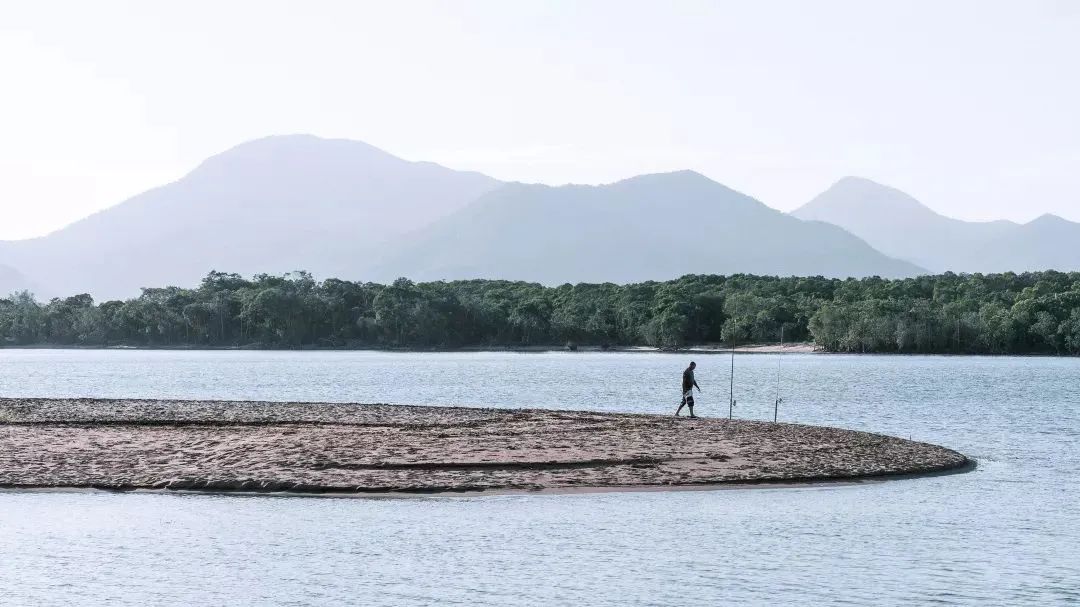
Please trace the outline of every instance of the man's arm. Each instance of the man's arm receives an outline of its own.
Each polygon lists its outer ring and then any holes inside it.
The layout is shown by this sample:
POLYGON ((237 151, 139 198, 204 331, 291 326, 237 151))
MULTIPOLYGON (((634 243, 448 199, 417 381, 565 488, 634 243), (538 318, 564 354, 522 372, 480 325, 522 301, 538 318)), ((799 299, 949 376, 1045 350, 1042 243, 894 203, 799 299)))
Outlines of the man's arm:
POLYGON ((701 390, 696 381, 696 377, 693 382, 694 387, 700 392, 701 390))

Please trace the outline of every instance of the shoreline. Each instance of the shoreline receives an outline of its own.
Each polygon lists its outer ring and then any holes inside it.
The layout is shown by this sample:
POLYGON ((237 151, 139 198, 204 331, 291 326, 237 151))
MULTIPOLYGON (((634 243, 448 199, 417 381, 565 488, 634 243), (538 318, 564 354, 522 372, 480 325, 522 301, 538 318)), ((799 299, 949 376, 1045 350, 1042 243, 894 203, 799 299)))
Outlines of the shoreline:
MULTIPOLYGON (((95 346, 44 344, 25 345, 0 345, 0 351, 11 350, 136 351, 199 352, 233 351, 240 352, 367 352, 409 354, 485 353, 517 353, 524 354, 537 353, 646 353, 696 355, 731 354, 731 348, 716 344, 690 346, 678 349, 671 349, 646 346, 621 346, 605 348, 598 346, 580 346, 575 349, 555 345, 541 346, 513 346, 499 347, 471 346, 452 348, 420 348, 332 347, 308 346, 292 348, 261 348, 241 346, 131 346, 127 345, 95 346)), ((784 344, 783 349, 777 344, 748 344, 735 347, 736 354, 802 354, 848 356, 895 356, 899 357, 922 356, 944 357, 1031 358, 1059 358, 1066 359, 1079 358, 1075 355, 1031 352, 995 353, 927 352, 838 352, 819 349, 811 342, 800 342, 792 344, 784 344)))
POLYGON ((75 399, 0 399, 0 488, 7 490, 95 489, 118 492, 153 491, 253 495, 445 496, 797 486, 884 480, 967 471, 975 462, 948 448, 877 434, 832 428, 755 421, 533 409, 491 409, 314 403, 75 399))
POLYGON ((558 487, 523 488, 435 489, 409 490, 353 490, 309 492, 282 490, 179 489, 163 488, 88 486, 50 486, 0 485, 0 493, 99 493, 151 495, 254 497, 366 499, 394 499, 463 498, 533 495, 586 495, 616 493, 637 493, 771 489, 808 489, 853 486, 963 474, 977 470, 977 460, 968 459, 965 464, 940 470, 840 478, 817 478, 751 481, 709 482, 692 484, 558 487))
MULTIPOLYGON (((346 352, 427 353, 488 352, 540 353, 551 352, 582 353, 590 352, 631 353, 641 352, 678 354, 683 353, 731 353, 731 347, 718 344, 702 344, 673 349, 648 346, 612 346, 607 348, 591 345, 578 346, 572 349, 562 345, 510 346, 466 346, 450 348, 400 348, 307 346, 291 348, 281 347, 272 348, 240 346, 142 345, 138 346, 126 345, 93 346, 60 344, 29 344, 25 345, 0 345, 0 350, 74 350, 161 351, 269 351, 296 352, 300 351, 327 352, 341 351, 346 352)), ((828 353, 818 349, 810 341, 781 345, 777 344, 749 344, 736 346, 735 353, 828 353)))

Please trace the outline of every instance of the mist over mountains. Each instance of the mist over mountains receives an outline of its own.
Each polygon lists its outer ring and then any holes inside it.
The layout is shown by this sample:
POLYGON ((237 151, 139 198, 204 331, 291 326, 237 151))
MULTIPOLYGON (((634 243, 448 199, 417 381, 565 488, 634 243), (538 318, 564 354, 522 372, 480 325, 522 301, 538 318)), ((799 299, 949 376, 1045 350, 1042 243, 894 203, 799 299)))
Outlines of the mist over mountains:
POLYGON ((972 222, 954 219, 937 213, 906 193, 862 178, 846 177, 791 214, 802 219, 825 221, 839 226, 863 239, 886 255, 910 261, 934 272, 989 272, 1054 270, 1067 271, 1080 269, 1080 224, 1049 214, 1024 224, 1007 221, 972 222))
POLYGON ((0 242, 0 293, 27 288, 58 295, 88 292, 98 299, 132 297, 143 287, 194 286, 211 270, 253 274, 309 270, 317 276, 358 280, 498 278, 546 283, 663 281, 692 273, 902 277, 940 270, 1073 269, 1080 267, 1080 256, 1069 248, 1079 225, 1050 216, 1022 225, 1007 222, 971 223, 940 216, 903 193, 866 180, 846 178, 790 216, 691 171, 645 175, 602 186, 552 186, 501 182, 478 173, 457 171, 431 163, 406 161, 362 142, 298 135, 269 137, 244 143, 206 160, 180 180, 146 192, 41 238, 0 242))

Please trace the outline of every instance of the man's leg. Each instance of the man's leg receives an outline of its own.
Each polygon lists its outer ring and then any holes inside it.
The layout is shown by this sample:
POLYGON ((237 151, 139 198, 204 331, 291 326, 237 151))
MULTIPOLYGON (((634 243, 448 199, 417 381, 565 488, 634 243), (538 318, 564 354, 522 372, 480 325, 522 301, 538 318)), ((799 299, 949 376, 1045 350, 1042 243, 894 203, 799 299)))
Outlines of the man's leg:
POLYGON ((680 404, 676 412, 675 411, 675 416, 679 416, 682 409, 686 404, 686 402, 685 395, 681 400, 680 404))
POLYGON ((685 399, 685 401, 689 409, 689 417, 694 418, 696 417, 694 413, 694 402, 692 397, 685 399))

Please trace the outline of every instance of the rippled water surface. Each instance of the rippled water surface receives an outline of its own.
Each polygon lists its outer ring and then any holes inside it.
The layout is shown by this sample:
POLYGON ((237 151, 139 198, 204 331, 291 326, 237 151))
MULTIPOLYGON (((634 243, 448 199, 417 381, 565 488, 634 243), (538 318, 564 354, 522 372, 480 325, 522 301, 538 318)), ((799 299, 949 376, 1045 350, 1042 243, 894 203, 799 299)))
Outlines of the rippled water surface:
MULTIPOLYGON (((980 460, 978 470, 967 474, 846 486, 663 492, 388 499, 199 496, 143 494, 0 492, 0 605, 359 604, 717 605, 722 604, 1080 604, 1080 359, 786 355, 781 362, 781 419, 883 432, 950 446, 980 460)), ((0 396, 76 396, 341 401, 559 408, 668 413, 677 405, 679 375, 689 356, 645 353, 409 354, 354 352, 207 352, 0 350, 0 396)), ((776 386, 776 356, 742 354, 736 358, 736 416, 771 420, 776 386)), ((727 416, 729 357, 697 354, 701 414, 727 416)))

